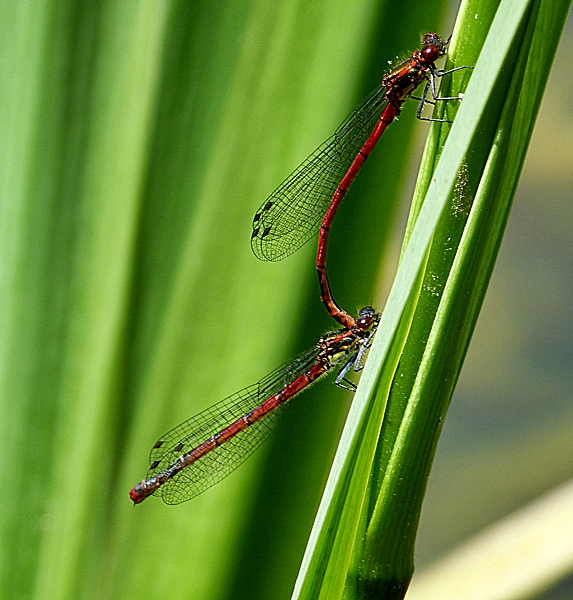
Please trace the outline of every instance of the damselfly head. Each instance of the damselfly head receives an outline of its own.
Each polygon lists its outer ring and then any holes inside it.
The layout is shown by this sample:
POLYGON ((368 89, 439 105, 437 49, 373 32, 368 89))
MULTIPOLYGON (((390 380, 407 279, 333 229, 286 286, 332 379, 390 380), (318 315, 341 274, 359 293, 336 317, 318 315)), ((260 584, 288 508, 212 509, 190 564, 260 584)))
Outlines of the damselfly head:
POLYGON ((434 45, 438 46, 441 44, 441 40, 439 36, 435 33, 433 32, 426 32, 421 39, 421 45, 423 46, 434 45))
POLYGON ((445 44, 436 33, 428 32, 423 37, 421 41, 422 45, 422 49, 420 51, 421 58, 427 63, 432 63, 446 53, 447 41, 445 44))
POLYGON ((357 327, 363 330, 369 330, 377 326, 379 321, 380 316, 372 307, 368 306, 363 308, 359 311, 358 319, 356 321, 357 327))

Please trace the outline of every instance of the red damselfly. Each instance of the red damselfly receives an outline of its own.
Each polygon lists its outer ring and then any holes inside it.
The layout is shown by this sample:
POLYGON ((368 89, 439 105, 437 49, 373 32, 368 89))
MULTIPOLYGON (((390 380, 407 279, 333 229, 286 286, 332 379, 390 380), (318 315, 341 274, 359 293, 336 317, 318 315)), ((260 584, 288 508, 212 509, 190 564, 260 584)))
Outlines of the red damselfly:
POLYGON ((465 67, 459 67, 443 71, 436 68, 434 62, 445 54, 449 40, 443 41, 436 33, 426 33, 421 41, 422 47, 385 74, 380 85, 351 113, 331 137, 320 146, 273 192, 257 212, 253 220, 252 247, 254 254, 261 260, 278 261, 293 253, 311 238, 319 230, 318 252, 316 261, 322 301, 330 314, 344 327, 353 327, 355 319, 339 307, 332 295, 326 271, 326 257, 329 230, 339 206, 350 185, 386 128, 399 113, 402 106, 420 84, 426 82, 417 113, 418 119, 445 122, 448 120, 423 117, 422 112, 425 104, 445 100, 460 100, 460 96, 450 97, 439 97, 436 90, 436 79, 465 67))
POLYGON ((153 447, 150 454, 150 466, 146 479, 132 488, 129 494, 135 505, 152 494, 161 496, 166 504, 177 504, 193 498, 224 478, 257 449, 276 425, 287 402, 336 366, 341 365, 335 383, 341 387, 354 390, 354 385, 344 379, 350 370, 360 371, 362 358, 369 346, 379 321, 379 316, 372 307, 364 307, 352 327, 345 327, 322 336, 314 347, 282 365, 255 384, 239 391, 181 424, 164 435, 153 447))

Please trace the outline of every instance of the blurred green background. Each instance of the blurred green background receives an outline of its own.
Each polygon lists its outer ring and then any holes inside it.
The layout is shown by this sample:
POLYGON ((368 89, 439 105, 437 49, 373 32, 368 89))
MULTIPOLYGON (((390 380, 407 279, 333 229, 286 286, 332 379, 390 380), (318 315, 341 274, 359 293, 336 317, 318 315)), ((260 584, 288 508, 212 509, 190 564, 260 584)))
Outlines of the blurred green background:
MULTIPOLYGON (((401 7, 377 2, 227 2, 141 1, 95 2, 54 0, 40 3, 6 2, 0 8, 0 135, 3 159, 0 163, 0 463, 5 477, 0 515, 0 598, 289 598, 350 398, 325 381, 297 399, 269 443, 241 469, 194 501, 172 508, 153 498, 133 509, 126 493, 146 474, 148 450, 163 432, 205 407, 257 379, 333 326, 318 300, 313 243, 281 264, 259 264, 249 249, 251 217, 264 199, 339 123, 349 110, 379 82, 389 60, 415 46, 422 31, 450 32, 456 5, 415 0, 401 7)), ((571 268, 572 115, 570 78, 563 68, 554 70, 492 283, 444 430, 423 513, 418 550, 420 565, 571 475, 571 268)), ((338 215, 329 254, 330 281, 341 305, 351 311, 370 302, 381 308, 392 276, 425 133, 411 103, 384 137, 338 215)), ((567 28, 556 64, 564 64, 573 49, 572 26, 567 28)))

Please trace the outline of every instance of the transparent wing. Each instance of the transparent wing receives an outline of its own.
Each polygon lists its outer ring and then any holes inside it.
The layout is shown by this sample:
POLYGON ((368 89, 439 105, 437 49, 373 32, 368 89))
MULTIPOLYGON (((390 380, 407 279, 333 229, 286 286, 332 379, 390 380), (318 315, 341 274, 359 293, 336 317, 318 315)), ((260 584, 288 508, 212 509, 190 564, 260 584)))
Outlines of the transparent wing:
MULTIPOLYGON (((146 478, 152 477, 172 464, 182 455, 192 450, 281 390, 310 368, 316 361, 318 349, 314 347, 283 364, 258 382, 237 392, 182 423, 162 436, 154 446, 150 454, 150 468, 146 478)), ((263 442, 278 423, 286 405, 282 405, 266 416, 179 472, 155 491, 154 495, 161 496, 167 504, 177 504, 193 498, 224 478, 248 458, 263 442)))
POLYGON ((385 98, 386 88, 380 86, 369 95, 346 119, 333 135, 320 146, 273 192, 259 209, 253 220, 253 230, 251 243, 254 254, 261 260, 272 261, 279 261, 294 252, 316 234, 323 216, 338 185, 362 146, 369 136, 386 103, 385 98))

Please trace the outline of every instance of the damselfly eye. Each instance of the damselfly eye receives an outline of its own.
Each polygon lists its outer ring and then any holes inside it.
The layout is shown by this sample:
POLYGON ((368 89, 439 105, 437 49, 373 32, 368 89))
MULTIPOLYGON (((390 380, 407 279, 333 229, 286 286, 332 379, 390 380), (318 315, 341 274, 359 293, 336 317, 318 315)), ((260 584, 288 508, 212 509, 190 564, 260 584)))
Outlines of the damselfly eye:
POLYGON ((362 317, 357 320, 357 326, 361 329, 365 330, 371 327, 373 321, 372 317, 367 316, 369 317, 362 317))
POLYGON ((421 54, 425 62, 432 63, 440 57, 440 52, 439 47, 434 45, 424 47, 421 51, 421 54))

